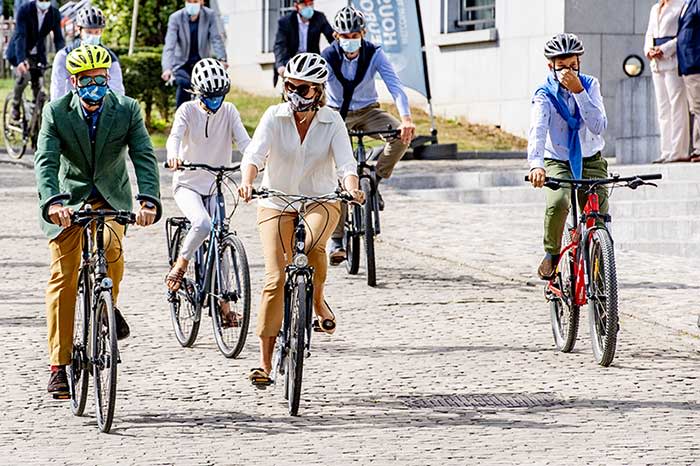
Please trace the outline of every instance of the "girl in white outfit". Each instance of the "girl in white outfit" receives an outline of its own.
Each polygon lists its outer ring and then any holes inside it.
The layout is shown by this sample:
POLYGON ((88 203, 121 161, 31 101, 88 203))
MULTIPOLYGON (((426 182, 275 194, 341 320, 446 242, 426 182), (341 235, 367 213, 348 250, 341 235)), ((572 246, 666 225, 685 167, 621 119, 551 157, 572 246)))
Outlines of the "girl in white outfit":
MULTIPOLYGON (((224 66, 216 60, 208 58, 198 62, 193 69, 192 76, 193 92, 200 98, 185 103, 178 108, 172 129, 167 141, 167 155, 169 167, 174 170, 184 162, 201 163, 213 166, 229 166, 232 162, 232 145, 234 141, 239 151, 243 152, 251 141, 234 104, 222 101, 230 89, 230 79, 224 66)), ((166 283, 171 290, 176 291, 179 287, 188 265, 197 250, 209 235, 211 227, 211 215, 215 201, 213 194, 215 176, 206 170, 187 170, 175 172, 173 179, 174 198, 179 208, 191 223, 191 227, 185 239, 177 261, 166 278, 166 283)))
POLYGON ((651 9, 648 27, 645 38, 644 53, 650 61, 657 104, 657 110, 661 139, 661 155, 654 163, 688 161, 689 133, 689 124, 688 103, 686 98, 684 81, 678 74, 678 66, 676 54, 676 36, 678 28, 679 17, 685 0, 659 0, 651 9))

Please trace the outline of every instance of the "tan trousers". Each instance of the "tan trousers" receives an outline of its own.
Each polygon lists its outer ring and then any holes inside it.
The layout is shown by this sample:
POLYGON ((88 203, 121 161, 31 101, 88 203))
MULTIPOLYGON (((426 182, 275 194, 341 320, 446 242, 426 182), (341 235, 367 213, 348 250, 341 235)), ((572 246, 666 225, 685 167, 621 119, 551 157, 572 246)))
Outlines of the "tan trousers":
MULTIPOLYGON (((258 207, 257 223, 263 248, 265 267, 265 280, 258 317, 257 334, 261 337, 270 337, 277 336, 282 326, 284 299, 285 267, 292 261, 292 252, 294 225, 297 214, 263 207, 258 207)), ((316 308, 323 303, 323 290, 327 275, 327 263, 325 246, 340 216, 339 204, 326 203, 322 205, 317 204, 309 207, 305 216, 307 253, 310 265, 314 268, 314 307, 316 308)))
POLYGON ((683 77, 685 83, 687 96, 691 113, 694 115, 693 144, 693 153, 700 155, 700 73, 683 77))
MULTIPOLYGON (((82 228, 74 225, 64 230, 58 237, 48 242, 51 256, 50 275, 46 291, 46 303, 48 346, 50 361, 50 365, 65 365, 70 363, 72 350, 74 317, 76 304, 78 277, 82 251, 82 228)), ((104 237, 106 253, 106 258, 108 262, 108 276, 113 280, 113 298, 116 303, 124 268, 124 256, 120 246, 124 235, 124 227, 115 222, 110 221, 106 223, 113 229, 116 235, 108 228, 105 228, 104 237)), ((92 203, 93 208, 109 208, 106 203, 102 201, 92 203)))

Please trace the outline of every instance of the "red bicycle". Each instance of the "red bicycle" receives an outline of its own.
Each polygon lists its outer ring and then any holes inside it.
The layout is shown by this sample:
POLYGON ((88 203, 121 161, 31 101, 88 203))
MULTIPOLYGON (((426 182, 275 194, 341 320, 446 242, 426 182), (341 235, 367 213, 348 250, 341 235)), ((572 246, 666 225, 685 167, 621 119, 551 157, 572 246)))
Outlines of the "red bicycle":
POLYGON ((598 189, 607 186, 619 186, 634 189, 644 185, 658 186, 647 181, 662 179, 661 173, 628 177, 614 176, 610 178, 575 180, 546 177, 545 186, 555 190, 568 186, 571 190, 571 223, 565 227, 562 242, 562 246, 556 274, 545 286, 545 295, 550 304, 550 315, 556 348, 563 352, 571 352, 575 345, 578 331, 580 309, 587 305, 593 352, 596 361, 599 365, 607 367, 612 363, 615 353, 619 328, 617 282, 613 240, 609 228, 611 216, 600 212, 598 189), (587 196, 583 212, 579 218, 577 211, 577 194, 587 196))

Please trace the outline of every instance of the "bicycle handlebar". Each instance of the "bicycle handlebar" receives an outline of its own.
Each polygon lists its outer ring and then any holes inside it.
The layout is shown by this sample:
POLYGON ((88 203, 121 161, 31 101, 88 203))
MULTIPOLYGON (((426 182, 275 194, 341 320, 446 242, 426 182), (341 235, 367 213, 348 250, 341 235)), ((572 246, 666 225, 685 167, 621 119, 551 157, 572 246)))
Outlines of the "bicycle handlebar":
MULTIPOLYGON (((222 166, 216 167, 206 164, 185 162, 176 169, 178 170, 193 170, 202 169, 215 172, 234 172, 240 170, 240 164, 229 167, 222 166)), ((171 168, 168 163, 168 161, 163 162, 163 167, 167 169, 171 168)))
MULTIPOLYGON (((544 186, 555 190, 561 188, 563 184, 567 184, 573 187, 587 187, 587 192, 599 186, 621 183, 627 183, 623 186, 635 189, 641 186, 646 185, 657 187, 655 183, 648 183, 647 181, 663 179, 661 174, 651 174, 649 175, 639 175, 628 177, 622 177, 614 175, 610 178, 573 180, 553 177, 545 177, 545 181, 544 186)), ((531 181, 529 175, 525 175, 525 182, 531 181)))
POLYGON ((252 198, 258 198, 262 199, 272 197, 282 198, 286 200, 301 201, 312 201, 335 200, 339 200, 347 202, 350 202, 354 200, 353 196, 347 192, 339 190, 325 195, 317 196, 295 195, 290 195, 283 192, 266 188, 259 188, 258 190, 254 189, 252 193, 252 198))
POLYGON ((380 135, 388 136, 393 137, 399 137, 402 131, 398 129, 392 129, 390 126, 387 130, 369 131, 356 131, 352 130, 348 132, 350 137, 360 137, 380 135))
MULTIPOLYGON (((70 220, 74 223, 85 223, 85 221, 94 218, 114 217, 120 224, 133 224, 136 220, 136 215, 132 212, 124 210, 98 209, 80 210, 73 213, 70 220)), ((56 203, 62 203, 71 199, 70 193, 61 193, 48 199, 42 208, 42 217, 47 223, 52 223, 48 215, 48 211, 51 206, 56 203)), ((162 206, 159 199, 148 195, 140 194, 136 196, 136 201, 147 201, 153 203, 156 207, 156 217, 153 223, 157 223, 162 216, 162 206)))

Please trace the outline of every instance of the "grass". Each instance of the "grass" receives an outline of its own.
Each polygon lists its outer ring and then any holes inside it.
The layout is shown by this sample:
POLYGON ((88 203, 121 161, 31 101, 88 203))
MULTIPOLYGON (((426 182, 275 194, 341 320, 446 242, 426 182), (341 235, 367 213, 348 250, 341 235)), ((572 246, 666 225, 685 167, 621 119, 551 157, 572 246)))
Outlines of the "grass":
MULTIPOLYGON (((436 117, 436 124, 438 131, 438 138, 441 143, 457 143, 459 151, 520 151, 525 150, 527 144, 526 140, 507 133, 494 126, 469 123, 464 119, 458 118, 452 119, 436 117)), ((280 102, 280 98, 258 95, 235 88, 227 95, 227 100, 235 103, 241 115, 243 122, 251 137, 261 116, 268 107, 280 102)), ((417 135, 429 135, 431 127, 429 115, 421 109, 412 108, 413 120, 417 127, 417 135)), ((155 148, 164 148, 170 128, 166 127, 162 130, 151 130, 151 136, 155 148)), ((0 102, 4 103, 5 96, 11 92, 14 85, 14 79, 0 79, 0 102)), ((381 104, 383 108, 398 117, 394 104, 381 104)), ((4 145, 4 139, 0 130, 0 144, 4 145)))

